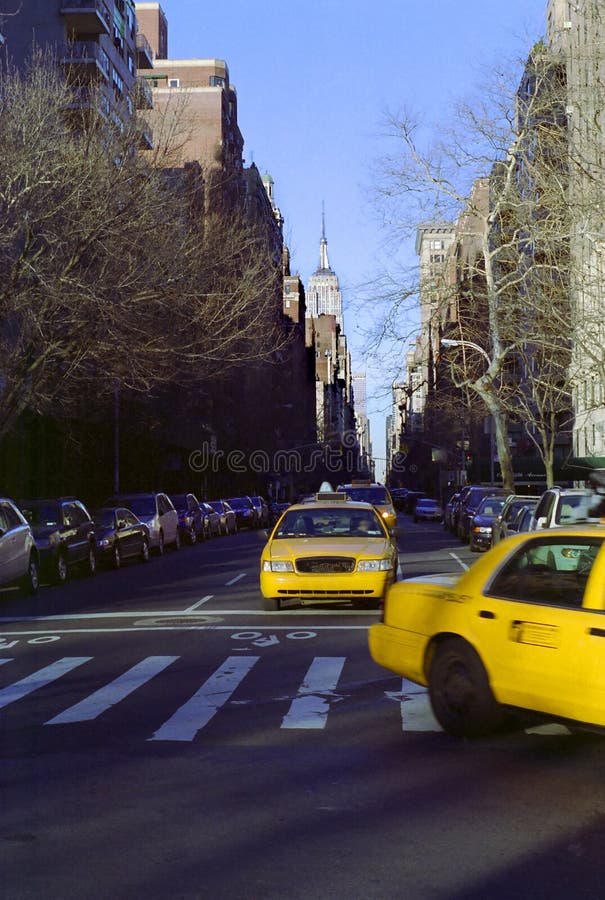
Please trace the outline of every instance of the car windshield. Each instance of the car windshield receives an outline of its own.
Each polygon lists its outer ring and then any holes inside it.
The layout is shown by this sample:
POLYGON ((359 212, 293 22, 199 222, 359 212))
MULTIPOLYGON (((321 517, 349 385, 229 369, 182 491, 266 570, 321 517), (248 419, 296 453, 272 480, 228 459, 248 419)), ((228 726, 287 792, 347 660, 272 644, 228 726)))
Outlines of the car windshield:
POLYGON ((295 509, 286 512, 273 538, 303 537, 326 538, 373 537, 385 538, 384 530, 377 515, 371 510, 327 508, 316 507, 307 509, 295 509))
POLYGON ((478 514, 483 515, 490 515, 497 516, 502 509, 505 500, 491 497, 486 497, 481 502, 478 508, 478 514))
POLYGON ((176 509, 186 508, 188 504, 187 501, 187 494, 181 494, 179 495, 171 495, 170 499, 171 499, 173 504, 176 509))
POLYGON ((22 507, 22 512, 33 527, 49 527, 59 524, 61 517, 59 504, 51 503, 28 503, 22 507))
POLYGON ((93 513, 93 521, 97 526, 106 528, 114 526, 114 513, 113 509, 99 509, 93 513))
POLYGON ((427 507, 435 507, 438 505, 436 500, 426 499, 420 499, 417 503, 417 509, 427 507))
POLYGON ((156 507, 154 497, 123 497, 122 501, 126 507, 136 514, 139 518, 152 517, 156 515, 156 507))
POLYGON ((209 501, 208 504, 214 512, 222 513, 222 506, 221 502, 217 501, 209 501))
POLYGON ((346 487, 345 490, 348 497, 352 500, 359 502, 367 502, 377 505, 388 503, 386 492, 383 487, 346 487))
POLYGON ((242 498, 229 498, 227 502, 228 502, 231 507, 235 509, 243 509, 250 508, 250 505, 246 499, 242 498))

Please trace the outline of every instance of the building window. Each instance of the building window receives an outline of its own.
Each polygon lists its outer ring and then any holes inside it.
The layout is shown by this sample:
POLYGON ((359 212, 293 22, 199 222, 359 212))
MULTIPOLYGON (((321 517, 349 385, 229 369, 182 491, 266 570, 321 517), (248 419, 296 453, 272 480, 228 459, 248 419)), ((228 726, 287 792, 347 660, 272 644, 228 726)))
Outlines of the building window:
POLYGON ((168 81, 168 87, 171 88, 178 88, 180 85, 180 80, 177 78, 169 78, 168 81))
POLYGON ((222 76, 212 75, 208 77, 210 86, 219 87, 225 87, 225 80, 222 76))

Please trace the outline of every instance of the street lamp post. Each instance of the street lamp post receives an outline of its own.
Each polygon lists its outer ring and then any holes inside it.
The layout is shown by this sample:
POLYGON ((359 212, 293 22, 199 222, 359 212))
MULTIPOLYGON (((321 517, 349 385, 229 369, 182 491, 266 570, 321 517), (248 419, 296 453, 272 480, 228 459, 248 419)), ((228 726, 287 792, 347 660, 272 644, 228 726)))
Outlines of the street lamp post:
MULTIPOLYGON (((461 339, 455 339, 441 338, 441 345, 445 347, 468 347, 480 353, 484 358, 489 366, 491 362, 490 358, 484 348, 472 341, 461 339)), ((490 447, 490 482, 493 487, 495 479, 494 468, 494 438, 493 417, 489 416, 489 423, 490 447)))

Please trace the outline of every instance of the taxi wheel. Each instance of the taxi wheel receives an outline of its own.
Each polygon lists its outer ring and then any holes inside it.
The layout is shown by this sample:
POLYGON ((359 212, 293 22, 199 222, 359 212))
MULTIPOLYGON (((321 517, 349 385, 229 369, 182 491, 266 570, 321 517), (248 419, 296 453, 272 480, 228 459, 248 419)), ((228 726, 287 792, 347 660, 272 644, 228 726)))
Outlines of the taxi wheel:
POLYGON ((457 737, 481 737, 499 730, 505 723, 504 712, 493 696, 484 667, 478 655, 469 644, 459 639, 451 639, 444 642, 436 647, 429 669, 429 693, 432 707, 436 718, 445 731, 457 737))
POLYGON ((264 611, 280 611, 280 602, 279 598, 263 598, 262 604, 264 611))

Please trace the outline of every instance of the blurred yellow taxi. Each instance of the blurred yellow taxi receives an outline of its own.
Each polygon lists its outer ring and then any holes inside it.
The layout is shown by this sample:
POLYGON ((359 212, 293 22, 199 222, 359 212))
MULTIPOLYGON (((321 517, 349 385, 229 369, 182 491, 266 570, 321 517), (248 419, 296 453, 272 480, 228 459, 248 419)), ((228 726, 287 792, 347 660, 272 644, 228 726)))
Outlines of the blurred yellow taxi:
POLYGON ((397 517, 392 498, 388 490, 384 485, 361 480, 338 486, 337 490, 345 492, 351 500, 370 503, 375 506, 387 527, 391 531, 395 529, 397 517))
POLYGON ((393 584, 385 600, 382 621, 369 629, 369 648, 374 661, 408 680, 428 686, 433 713, 445 731, 457 736, 477 737, 514 723, 513 710, 532 711, 537 719, 572 723, 574 727, 605 728, 605 527, 597 525, 571 526, 515 535, 500 542, 461 576, 429 576, 393 584))
POLYGON ((320 493, 312 500, 289 507, 278 521, 270 536, 261 556, 260 586, 265 610, 277 610, 287 601, 310 603, 350 602, 357 607, 378 606, 396 575, 398 561, 397 550, 385 525, 371 504, 351 501, 342 492, 320 493))

